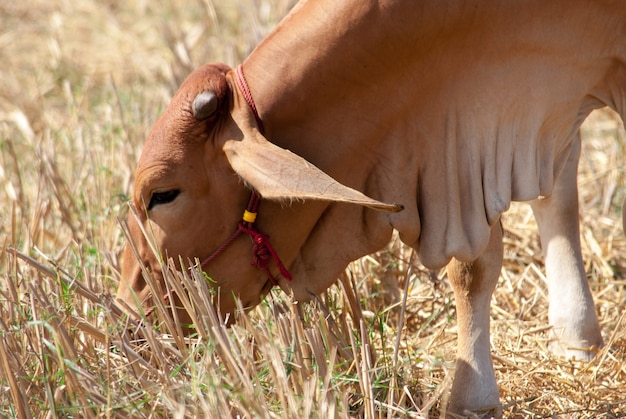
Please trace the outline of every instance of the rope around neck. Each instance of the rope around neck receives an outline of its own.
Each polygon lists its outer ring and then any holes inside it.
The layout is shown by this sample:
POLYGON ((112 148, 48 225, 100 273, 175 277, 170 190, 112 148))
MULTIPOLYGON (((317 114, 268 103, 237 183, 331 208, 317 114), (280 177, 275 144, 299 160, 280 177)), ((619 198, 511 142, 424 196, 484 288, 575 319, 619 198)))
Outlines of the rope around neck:
MULTIPOLYGON (((278 255, 271 245, 269 236, 258 231, 254 225, 257 216, 260 200, 260 196, 256 190, 252 189, 250 200, 236 231, 223 244, 201 263, 202 268, 219 256, 243 233, 249 235, 253 243, 252 253, 253 253, 251 264, 266 273, 270 282, 275 286, 278 285, 278 281, 271 273, 269 267, 269 262, 273 259, 281 274, 286 280, 291 281, 293 277, 285 267, 278 255)), ((252 110, 256 120, 260 134, 264 134, 264 127, 261 119, 259 115, 243 72, 242 66, 240 64, 235 71, 237 84, 248 105, 252 110)))

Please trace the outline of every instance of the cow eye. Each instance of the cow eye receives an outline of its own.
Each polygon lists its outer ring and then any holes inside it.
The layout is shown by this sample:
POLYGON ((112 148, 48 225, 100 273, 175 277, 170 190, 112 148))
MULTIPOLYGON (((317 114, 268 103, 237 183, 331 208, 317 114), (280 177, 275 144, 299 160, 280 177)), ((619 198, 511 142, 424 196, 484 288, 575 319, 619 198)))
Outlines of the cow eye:
POLYGON ((150 199, 147 209, 148 211, 152 209, 158 205, 170 203, 176 199, 180 192, 179 190, 169 190, 165 191, 153 192, 150 199))

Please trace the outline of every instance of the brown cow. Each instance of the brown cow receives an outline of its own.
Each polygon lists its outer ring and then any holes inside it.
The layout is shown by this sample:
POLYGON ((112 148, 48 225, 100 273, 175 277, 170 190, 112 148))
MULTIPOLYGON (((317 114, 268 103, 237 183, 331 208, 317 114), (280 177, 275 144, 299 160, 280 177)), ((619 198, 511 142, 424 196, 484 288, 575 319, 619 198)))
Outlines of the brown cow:
MULTIPOLYGON (((502 233, 499 218, 512 201, 532 201, 546 255, 550 297, 550 319, 557 353, 586 358, 590 349, 603 343, 580 256, 577 215, 576 166, 579 151, 578 128, 592 109, 607 105, 626 117, 626 5, 623 0, 479 1, 318 0, 301 2, 243 63, 244 78, 222 65, 204 65, 188 77, 150 133, 137 168, 133 202, 140 219, 129 218, 130 231, 140 257, 158 281, 162 279, 156 259, 141 230, 147 230, 165 255, 204 260, 204 271, 222 287, 221 311, 233 311, 232 293, 252 308, 275 282, 302 301, 330 286, 350 261, 384 247, 395 228, 404 242, 417 250, 423 264, 431 268, 447 267, 456 298, 459 329, 458 358, 449 412, 490 410, 499 415, 499 399, 489 348, 489 304, 502 264, 502 233), (251 240, 233 236, 245 208, 249 208, 242 229, 253 235, 271 261, 260 269, 250 264, 251 240), (256 201, 246 206, 253 188, 262 198, 257 222, 252 224, 256 201), (254 229, 271 235, 271 247, 266 245, 254 229), (259 120, 249 105, 256 104, 259 120)), ((132 251, 126 249, 118 297, 134 307, 136 300, 149 309, 154 299, 132 251)))

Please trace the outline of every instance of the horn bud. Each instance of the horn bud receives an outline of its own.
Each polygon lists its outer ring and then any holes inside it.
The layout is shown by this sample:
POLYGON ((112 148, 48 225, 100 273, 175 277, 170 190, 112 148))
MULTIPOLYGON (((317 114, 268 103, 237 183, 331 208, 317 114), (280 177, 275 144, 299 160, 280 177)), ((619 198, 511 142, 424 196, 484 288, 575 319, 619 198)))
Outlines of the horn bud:
POLYGON ((197 95, 193 102, 192 106, 192 110, 194 118, 199 121, 205 120, 211 116, 216 110, 218 106, 218 98, 215 92, 209 91, 203 91, 197 95))

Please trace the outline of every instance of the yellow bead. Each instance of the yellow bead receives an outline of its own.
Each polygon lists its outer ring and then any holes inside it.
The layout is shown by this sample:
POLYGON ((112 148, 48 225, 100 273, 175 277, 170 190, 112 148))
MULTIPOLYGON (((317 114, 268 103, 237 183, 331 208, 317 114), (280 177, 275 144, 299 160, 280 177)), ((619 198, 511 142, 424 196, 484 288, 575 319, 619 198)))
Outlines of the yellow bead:
POLYGON ((254 223, 256 219, 257 214, 249 211, 245 210, 243 216, 243 221, 251 223, 254 223))

